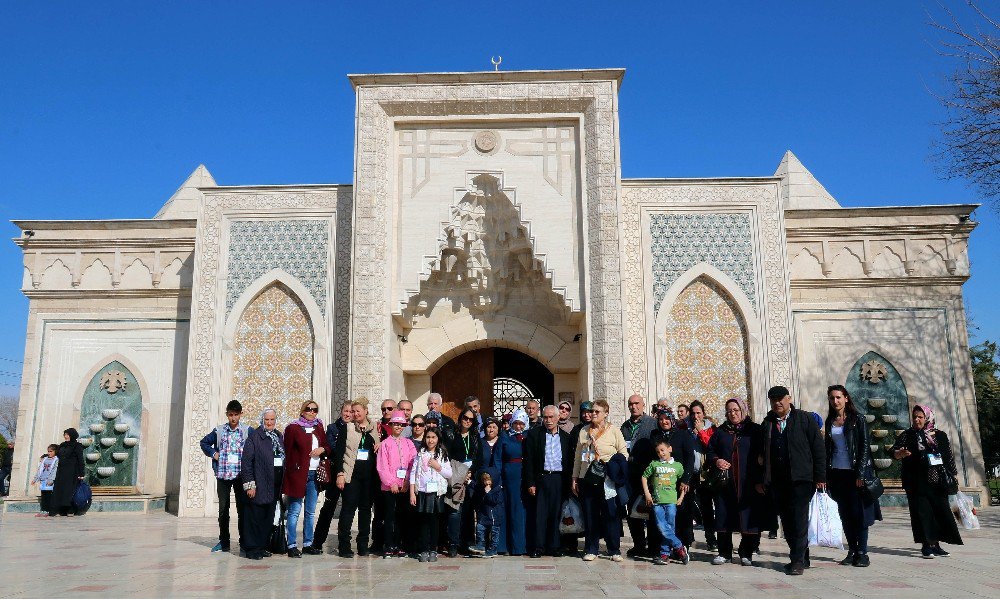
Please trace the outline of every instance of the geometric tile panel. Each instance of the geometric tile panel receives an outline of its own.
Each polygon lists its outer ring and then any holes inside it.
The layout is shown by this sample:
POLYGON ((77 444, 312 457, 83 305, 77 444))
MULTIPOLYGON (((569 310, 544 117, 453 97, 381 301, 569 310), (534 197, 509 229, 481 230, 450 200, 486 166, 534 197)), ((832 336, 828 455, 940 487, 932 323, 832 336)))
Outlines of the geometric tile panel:
POLYGON ((268 406, 275 407, 278 412, 278 422, 283 424, 297 419, 302 402, 312 399, 313 379, 313 329, 304 306, 291 290, 281 284, 272 284, 251 302, 240 317, 234 342, 233 399, 240 401, 251 425, 256 426, 261 411, 268 406))
POLYGON ((322 312, 326 313, 326 291, 329 266, 327 260, 329 239, 328 222, 316 219, 276 220, 265 219, 256 221, 238 220, 230 223, 229 268, 226 302, 226 315, 227 319, 235 303, 243 292, 259 277, 272 269, 280 268, 294 277, 308 289, 322 312))
POLYGON ((677 404, 699 400, 706 406, 706 415, 711 416, 720 424, 725 401, 733 397, 744 399, 751 405, 749 353, 745 322, 739 309, 727 293, 706 277, 698 277, 681 292, 671 309, 666 331, 666 347, 668 394, 677 404))
POLYGON ((658 310, 669 287, 685 272, 700 262, 706 262, 731 277, 739 286, 756 311, 755 280, 749 214, 714 213, 710 214, 655 214, 651 216, 650 231, 651 235, 654 311, 658 310))

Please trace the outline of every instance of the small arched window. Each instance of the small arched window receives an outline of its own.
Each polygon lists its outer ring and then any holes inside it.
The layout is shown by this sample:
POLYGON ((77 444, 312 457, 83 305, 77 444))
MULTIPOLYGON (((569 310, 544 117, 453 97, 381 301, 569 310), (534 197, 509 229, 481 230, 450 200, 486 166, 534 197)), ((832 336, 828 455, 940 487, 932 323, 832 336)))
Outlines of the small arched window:
POLYGON ((507 377, 498 377, 493 379, 493 393, 494 403, 493 405, 494 413, 501 415, 511 413, 518 408, 524 408, 530 399, 535 399, 541 403, 542 400, 535 395, 525 384, 513 378, 507 377))

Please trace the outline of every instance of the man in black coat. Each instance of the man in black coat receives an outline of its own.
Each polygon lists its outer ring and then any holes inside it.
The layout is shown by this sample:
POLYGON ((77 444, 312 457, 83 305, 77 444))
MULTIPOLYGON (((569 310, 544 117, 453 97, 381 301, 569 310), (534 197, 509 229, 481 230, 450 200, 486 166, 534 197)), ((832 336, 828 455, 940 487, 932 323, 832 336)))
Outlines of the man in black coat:
POLYGON ((555 406, 549 405, 542 410, 542 426, 528 431, 524 443, 523 469, 522 474, 524 486, 537 503, 534 522, 535 530, 536 546, 532 548, 531 558, 540 558, 544 552, 554 556, 561 556, 561 540, 559 530, 562 503, 570 491, 574 457, 570 435, 558 427, 558 411, 555 406))
MULTIPOLYGON (((671 457, 682 465, 683 473, 678 483, 678 492, 689 490, 691 478, 694 474, 695 449, 693 437, 688 431, 677 428, 672 411, 660 410, 657 415, 657 427, 646 440, 633 445, 637 454, 637 466, 642 465, 639 475, 655 457, 655 445, 660 439, 664 439, 671 445, 671 457)), ((675 519, 675 533, 685 547, 689 548, 694 543, 694 502, 686 500, 677 507, 675 519)), ((651 551, 659 552, 661 541, 658 529, 654 522, 650 527, 648 544, 651 551)))
POLYGON ((789 390, 781 385, 770 389, 767 394, 772 408, 763 421, 765 440, 765 469, 764 484, 769 487, 778 509, 789 550, 790 563, 784 567, 788 575, 801 575, 809 565, 808 542, 808 529, 809 505, 815 491, 826 487, 826 457, 824 441, 817 424, 811 413, 795 408, 792 404, 789 390))

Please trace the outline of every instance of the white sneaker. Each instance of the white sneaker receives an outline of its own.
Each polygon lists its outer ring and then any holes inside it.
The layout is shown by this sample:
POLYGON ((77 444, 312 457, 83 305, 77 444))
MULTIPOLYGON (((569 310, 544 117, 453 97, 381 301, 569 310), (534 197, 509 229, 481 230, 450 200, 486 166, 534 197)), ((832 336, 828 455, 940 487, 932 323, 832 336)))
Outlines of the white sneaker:
POLYGON ((723 565, 729 562, 730 561, 726 558, 720 555, 719 555, 712 559, 712 565, 723 565))
POLYGON ((751 559, 746 557, 742 557, 744 558, 741 558, 740 562, 742 566, 753 566, 753 563, 751 559))
POLYGON ((623 562, 624 560, 623 556, 620 554, 614 554, 616 555, 612 555, 610 559, 614 562, 623 562))
POLYGON ((597 556, 594 554, 588 553, 583 556, 583 561, 593 561, 597 559, 597 556))

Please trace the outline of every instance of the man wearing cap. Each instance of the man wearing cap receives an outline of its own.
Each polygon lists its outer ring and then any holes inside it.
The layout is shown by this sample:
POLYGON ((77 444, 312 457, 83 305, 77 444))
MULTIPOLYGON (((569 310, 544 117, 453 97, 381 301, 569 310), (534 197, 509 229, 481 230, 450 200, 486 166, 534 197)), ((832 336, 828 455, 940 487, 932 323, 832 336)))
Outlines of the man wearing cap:
MULTIPOLYGON (((620 427, 629 452, 628 462, 629 466, 628 485, 630 498, 642 495, 641 479, 643 471, 653 456, 653 449, 649 437, 657 425, 657 420, 646 414, 645 400, 640 394, 633 394, 627 401, 630 416, 620 427), (646 464, 639 464, 645 460, 646 464)), ((626 553, 629 557, 648 556, 645 530, 646 520, 630 517, 626 520, 635 546, 626 553)))
POLYGON ((790 563, 785 566, 785 573, 791 575, 802 575, 805 568, 809 568, 808 531, 809 505, 815 491, 826 487, 826 453, 824 441, 816 422, 810 413, 793 407, 789 390, 784 385, 770 388, 767 394, 772 410, 766 415, 762 424, 765 436, 764 483, 756 490, 763 494, 765 485, 769 488, 777 506, 789 551, 790 563))
POLYGON ((235 494, 239 537, 241 548, 243 539, 243 515, 245 506, 248 502, 246 492, 239 480, 240 468, 244 445, 248 437, 249 429, 247 425, 241 424, 242 406, 238 400, 230 400, 226 407, 227 422, 219 425, 211 432, 201 439, 200 446, 205 455, 212 458, 212 466, 216 476, 219 511, 218 521, 220 530, 219 543, 212 548, 212 552, 228 552, 230 548, 229 516, 230 508, 230 493, 235 494))

